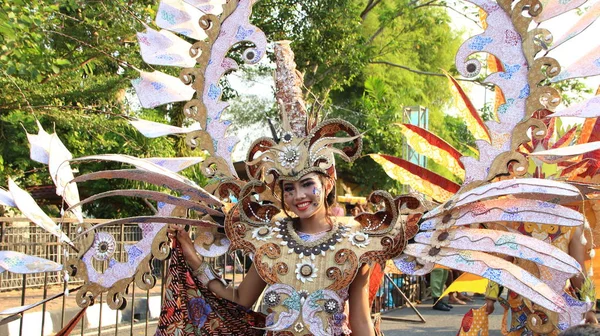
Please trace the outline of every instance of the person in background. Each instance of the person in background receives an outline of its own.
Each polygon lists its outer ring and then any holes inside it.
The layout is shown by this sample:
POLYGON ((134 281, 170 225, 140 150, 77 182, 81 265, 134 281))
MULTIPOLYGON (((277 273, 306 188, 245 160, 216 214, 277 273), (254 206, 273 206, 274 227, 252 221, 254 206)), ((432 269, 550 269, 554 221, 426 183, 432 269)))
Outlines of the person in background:
POLYGON ((442 295, 444 290, 444 286, 448 277, 449 272, 447 269, 437 268, 431 272, 430 277, 430 286, 433 300, 433 304, 432 309, 442 311, 450 311, 453 307, 442 300, 442 295))
POLYGON ((341 207, 339 203, 335 202, 333 204, 329 210, 331 216, 338 217, 340 217, 345 216, 345 212, 343 207, 341 207))

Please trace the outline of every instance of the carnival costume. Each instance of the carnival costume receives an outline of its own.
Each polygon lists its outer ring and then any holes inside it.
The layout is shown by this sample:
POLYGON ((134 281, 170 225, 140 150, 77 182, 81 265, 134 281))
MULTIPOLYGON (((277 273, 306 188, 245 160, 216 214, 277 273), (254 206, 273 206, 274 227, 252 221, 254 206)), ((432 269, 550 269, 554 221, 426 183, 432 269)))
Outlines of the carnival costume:
MULTIPOLYGON (((227 334, 227 308, 243 327, 271 331, 279 335, 346 335, 344 309, 348 287, 362 264, 383 264, 390 259, 405 274, 423 275, 431 271, 436 264, 481 275, 523 296, 538 306, 558 314, 556 329, 579 323, 592 304, 578 301, 562 290, 567 279, 581 272, 581 267, 572 257, 551 245, 518 232, 471 228, 472 224, 495 222, 525 222, 573 227, 585 224, 583 213, 566 207, 595 192, 591 188, 566 182, 587 166, 567 167, 560 181, 526 176, 530 157, 549 162, 586 154, 598 146, 584 143, 564 154, 560 148, 541 151, 529 145, 528 129, 535 142, 553 132, 540 120, 539 111, 554 111, 561 97, 546 81, 600 73, 592 55, 562 75, 557 62, 547 57, 535 58, 551 41, 549 31, 529 28, 531 20, 552 17, 571 8, 549 2, 551 14, 538 1, 523 1, 513 7, 510 1, 472 0, 487 13, 487 29, 461 46, 456 59, 457 71, 468 78, 479 74, 481 66, 471 55, 483 51, 495 55, 496 71, 485 80, 496 85, 504 100, 498 107, 497 121, 483 122, 465 99, 467 121, 478 140, 479 159, 465 157, 436 136, 411 125, 402 126, 410 145, 429 154, 464 180, 461 186, 398 158, 376 154, 371 156, 391 175, 442 204, 427 211, 419 197, 409 195, 394 197, 383 191, 372 192, 369 202, 386 205, 381 211, 357 215, 356 226, 336 223, 325 236, 312 242, 302 241, 280 207, 280 181, 298 179, 310 171, 335 177, 334 154, 350 162, 361 154, 360 132, 344 120, 321 120, 307 112, 302 99, 301 81, 286 43, 276 47, 276 88, 283 129, 272 138, 260 138, 252 144, 247 159, 248 182, 238 179, 230 156, 238 139, 226 132, 231 123, 222 117, 228 103, 221 101, 220 78, 238 66, 227 54, 233 46, 243 45, 242 60, 255 65, 267 52, 265 35, 248 21, 254 1, 192 1, 162 0, 156 22, 164 31, 151 30, 138 34, 143 59, 153 65, 183 67, 178 78, 160 72, 144 73, 133 84, 144 108, 185 100, 184 115, 199 124, 200 129, 166 127, 140 120, 131 123, 145 135, 186 134, 188 145, 209 152, 209 158, 142 159, 118 155, 99 155, 73 160, 56 135, 42 131, 30 137, 33 158, 48 164, 57 189, 76 216, 81 219, 81 206, 103 197, 119 195, 145 198, 161 203, 157 214, 116 220, 93 226, 81 223, 74 240, 67 237, 15 183, 9 180, 9 190, 2 193, 2 203, 17 207, 35 223, 56 235, 67 248, 75 248, 78 256, 66 262, 66 282, 73 274, 85 280, 76 300, 85 309, 103 292, 113 310, 125 308, 125 289, 132 283, 145 290, 156 284, 150 268, 153 258, 167 259, 171 249, 166 223, 196 226, 196 252, 205 257, 215 257, 237 250, 253 255, 257 272, 268 285, 263 302, 270 310, 263 327, 259 316, 233 304, 220 304, 202 286, 219 275, 210 267, 174 273, 169 283, 175 287, 187 280, 193 293, 175 290, 180 305, 164 305, 159 332, 176 333, 167 325, 178 324, 177 333, 209 335, 227 334), (117 190, 96 195, 80 202, 76 185, 89 180, 123 178, 160 186, 161 190, 117 190), (126 260, 117 260, 115 237, 101 230, 107 225, 137 222, 144 235, 140 241, 124 247, 126 260), (74 178, 69 163, 86 160, 103 160, 120 163, 134 168, 89 173, 74 178), (176 172, 200 162, 211 183, 203 188, 176 172), (539 272, 532 273, 496 255, 500 254, 519 258, 535 264, 539 272), (94 263, 107 261, 108 268, 99 271, 94 263), (169 31, 197 40, 193 45, 169 31), (523 16, 522 9, 529 9, 529 16, 523 16), (191 219, 182 210, 192 211, 191 219)), ((597 117, 597 97, 576 108, 552 114, 597 117)), ((598 5, 575 26, 566 40, 584 30, 598 15, 598 5)), ((51 271, 61 267, 37 258, 35 271, 51 271)), ((174 266, 183 267, 178 250, 172 255, 174 266)), ((449 77, 462 99, 467 97, 455 80, 449 77)), ((11 259, 23 263, 31 257, 13 255, 11 259)), ((1 265, 7 270, 19 270, 15 265, 1 265)), ((556 143, 556 148, 569 144, 566 140, 556 143)))

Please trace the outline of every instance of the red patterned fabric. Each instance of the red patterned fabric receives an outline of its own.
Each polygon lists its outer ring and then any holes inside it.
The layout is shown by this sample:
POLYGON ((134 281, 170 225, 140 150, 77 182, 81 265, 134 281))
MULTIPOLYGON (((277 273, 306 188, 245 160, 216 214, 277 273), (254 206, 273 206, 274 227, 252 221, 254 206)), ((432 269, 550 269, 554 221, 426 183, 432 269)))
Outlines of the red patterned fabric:
POLYGON ((178 243, 176 242, 173 248, 169 266, 169 273, 158 325, 155 336, 194 336, 199 335, 203 336, 248 335, 264 335, 264 330, 254 329, 264 327, 264 315, 250 311, 245 308, 230 301, 217 297, 193 277, 189 268, 186 263, 178 243))

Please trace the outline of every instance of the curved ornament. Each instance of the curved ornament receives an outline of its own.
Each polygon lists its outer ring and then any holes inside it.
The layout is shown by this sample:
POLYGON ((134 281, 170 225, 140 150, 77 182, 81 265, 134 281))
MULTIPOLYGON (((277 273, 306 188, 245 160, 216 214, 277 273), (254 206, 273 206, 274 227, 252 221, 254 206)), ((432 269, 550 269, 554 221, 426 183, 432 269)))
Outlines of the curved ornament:
POLYGON ((302 307, 302 315, 303 319, 311 333, 316 336, 323 336, 334 335, 333 328, 331 324, 323 322, 323 316, 326 316, 328 321, 335 314, 340 314, 344 303, 340 296, 335 291, 325 289, 316 291, 310 294, 305 301, 302 307))
POLYGON ((288 285, 278 283, 269 287, 265 293, 265 300, 265 304, 268 306, 275 302, 268 299, 275 297, 276 302, 280 305, 284 306, 287 310, 279 313, 273 312, 268 315, 266 319, 266 325, 265 329, 275 331, 284 330, 290 328, 300 315, 301 305, 301 298, 294 288, 288 285))
MULTIPOLYGON (((143 223, 139 224, 142 234, 142 239, 135 244, 123 246, 127 255, 125 261, 119 262, 108 253, 112 236, 105 232, 87 233, 84 238, 78 240, 80 254, 77 259, 67 260, 67 268, 71 270, 71 274, 83 278, 85 283, 76 295, 78 306, 86 307, 94 303, 94 298, 103 292, 107 292, 107 300, 110 307, 114 309, 123 309, 125 305, 124 293, 130 283, 135 280, 137 286, 142 289, 151 289, 157 280, 153 277, 150 263, 153 258, 163 260, 168 257, 170 250, 166 233, 166 224, 143 223), (104 270, 98 270, 94 265, 94 260, 106 261, 107 265, 104 270)), ((176 207, 171 205, 163 205, 157 215, 169 215, 176 207)), ((89 230, 89 223, 78 226, 79 231, 89 230)))
POLYGON ((255 64, 265 55, 267 42, 265 34, 255 26, 250 24, 249 20, 254 0, 240 0, 232 12, 223 15, 224 20, 219 23, 215 15, 206 15, 202 17, 201 22, 205 22, 209 38, 209 42, 198 42, 199 46, 192 46, 191 53, 198 53, 195 48, 210 49, 210 52, 203 51, 197 61, 204 70, 203 74, 196 70, 184 69, 182 73, 193 73, 193 77, 184 75, 184 79, 193 79, 188 82, 195 88, 200 99, 191 100, 184 109, 185 114, 200 122, 213 140, 213 151, 217 157, 224 159, 233 177, 237 176, 231 160, 231 154, 239 139, 234 136, 225 136, 231 121, 221 120, 223 111, 230 105, 221 100, 222 90, 218 83, 223 75, 239 67, 233 59, 225 57, 232 47, 241 43, 249 43, 253 45, 245 50, 242 54, 246 63, 255 64), (197 119, 194 110, 201 112, 197 119))

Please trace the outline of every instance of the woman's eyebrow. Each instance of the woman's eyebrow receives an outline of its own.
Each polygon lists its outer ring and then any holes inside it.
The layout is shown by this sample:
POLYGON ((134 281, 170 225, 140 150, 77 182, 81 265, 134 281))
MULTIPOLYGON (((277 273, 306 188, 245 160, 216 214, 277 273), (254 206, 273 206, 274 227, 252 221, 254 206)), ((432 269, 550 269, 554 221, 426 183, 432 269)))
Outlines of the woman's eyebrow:
POLYGON ((301 183, 307 182, 309 181, 313 181, 313 178, 312 177, 308 177, 308 178, 301 179, 300 182, 301 183))

